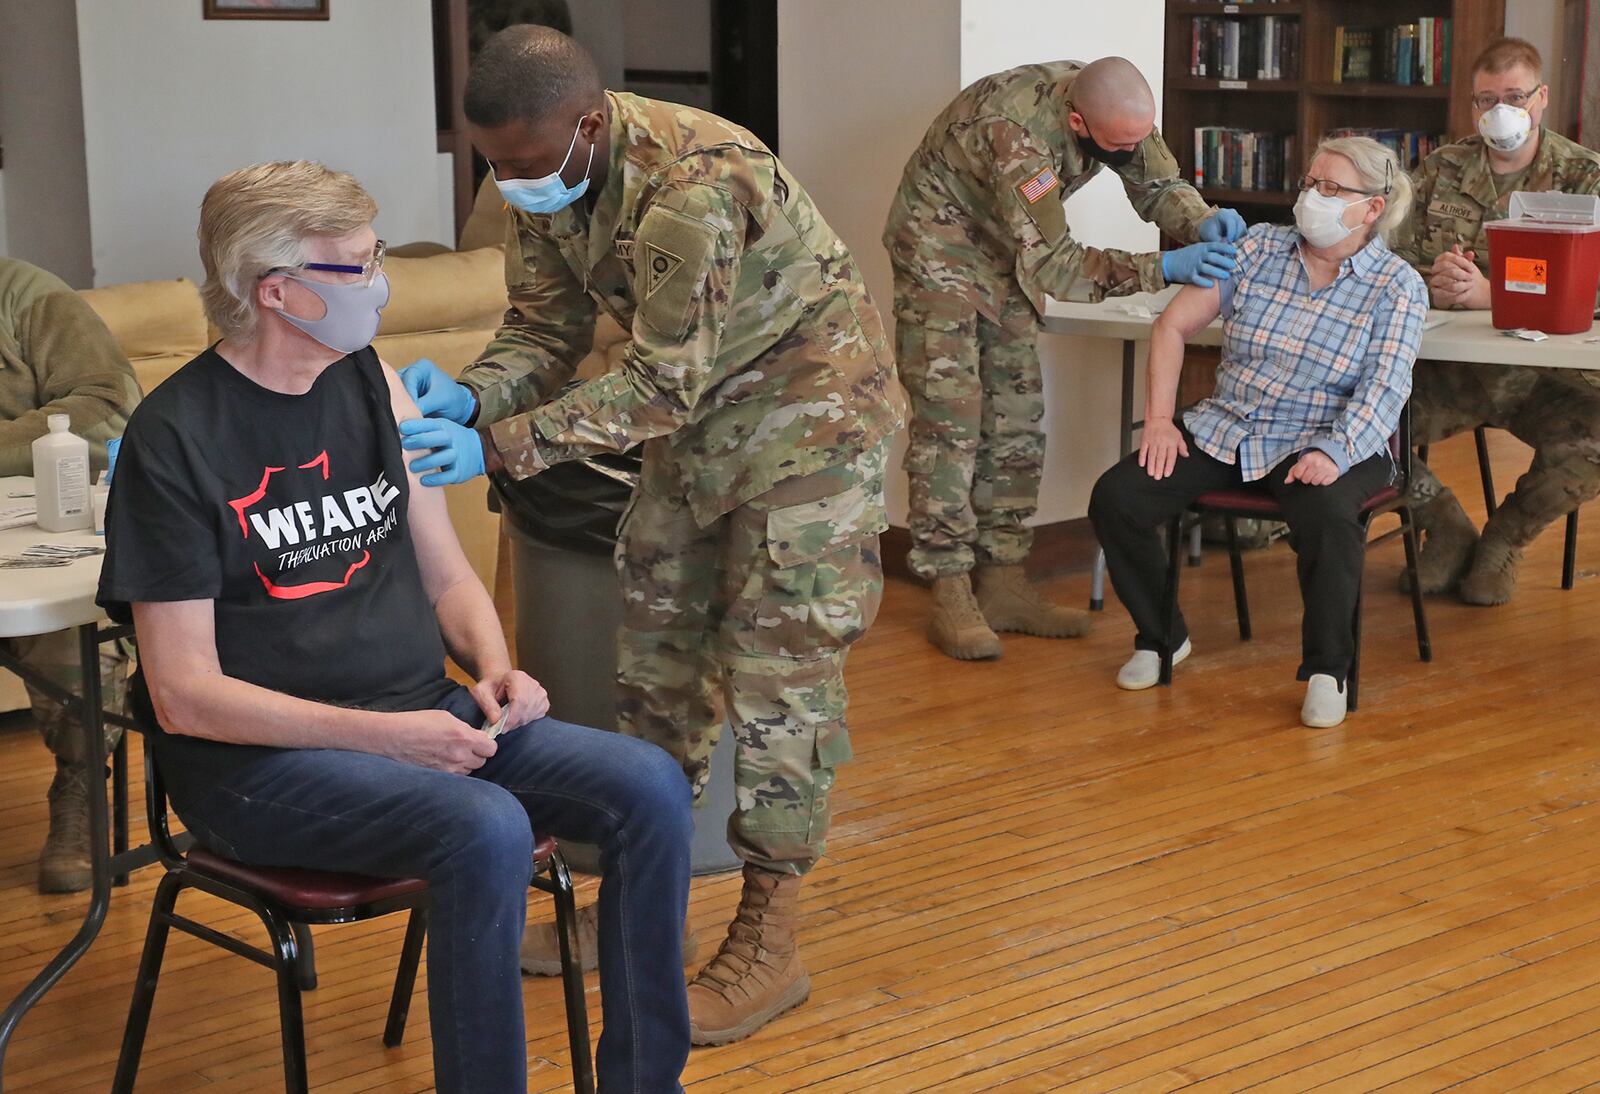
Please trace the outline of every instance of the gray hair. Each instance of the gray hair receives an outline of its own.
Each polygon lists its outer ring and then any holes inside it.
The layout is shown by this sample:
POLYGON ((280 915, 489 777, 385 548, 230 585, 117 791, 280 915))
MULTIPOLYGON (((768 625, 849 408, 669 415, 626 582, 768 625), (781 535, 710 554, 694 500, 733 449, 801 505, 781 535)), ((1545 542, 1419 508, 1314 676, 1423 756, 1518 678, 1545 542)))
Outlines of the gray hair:
POLYGON ((1312 161, 1325 153, 1341 156, 1352 164, 1361 182, 1361 188, 1385 196, 1385 210, 1372 226, 1373 234, 1387 242, 1391 234, 1406 218, 1412 202, 1412 184, 1393 151, 1372 138, 1360 135, 1325 139, 1319 143, 1311 157, 1312 161))
POLYGON ((303 245, 308 236, 340 235, 368 226, 375 217, 379 206, 352 175, 309 161, 260 163, 224 176, 211 186, 202 203, 198 238, 206 276, 201 293, 207 317, 227 338, 249 339, 257 324, 256 285, 271 270, 297 266, 305 261, 303 245))

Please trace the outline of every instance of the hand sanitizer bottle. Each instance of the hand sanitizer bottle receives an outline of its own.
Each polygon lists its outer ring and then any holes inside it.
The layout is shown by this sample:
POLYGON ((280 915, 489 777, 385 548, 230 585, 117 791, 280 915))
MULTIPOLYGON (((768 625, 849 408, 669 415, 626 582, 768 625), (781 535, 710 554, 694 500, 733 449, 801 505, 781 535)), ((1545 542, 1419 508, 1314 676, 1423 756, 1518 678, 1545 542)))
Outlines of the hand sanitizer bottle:
POLYGON ((90 493, 90 467, 87 441, 69 432, 70 418, 65 414, 50 414, 47 420, 49 432, 32 443, 32 453, 38 526, 45 531, 58 532, 90 529, 93 521, 90 493))

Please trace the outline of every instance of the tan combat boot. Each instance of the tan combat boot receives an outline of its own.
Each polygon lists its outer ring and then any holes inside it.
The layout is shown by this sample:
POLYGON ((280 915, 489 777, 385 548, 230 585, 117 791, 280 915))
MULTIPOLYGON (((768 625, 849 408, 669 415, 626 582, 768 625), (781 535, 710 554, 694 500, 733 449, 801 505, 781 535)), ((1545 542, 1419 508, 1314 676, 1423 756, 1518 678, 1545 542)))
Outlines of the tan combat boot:
POLYGON ((88 888, 93 883, 87 819, 89 785, 86 768, 82 765, 69 765, 58 760, 54 779, 48 791, 49 831, 39 859, 38 887, 41 893, 79 892, 88 888))
MULTIPOLYGON (((555 921, 543 921, 526 925, 520 953, 520 966, 525 975, 558 977, 562 972, 558 936, 555 921)), ((598 905, 592 904, 577 909, 578 954, 582 971, 591 972, 597 967, 598 937, 598 905)), ((698 949, 698 935, 686 921, 682 946, 684 964, 690 963, 698 949)))
POLYGON ((1506 603, 1512 598, 1519 564, 1523 554, 1522 550, 1492 536, 1479 540, 1470 570, 1460 583, 1457 593, 1463 602, 1480 606, 1492 606, 1506 603))
MULTIPOLYGON (((1455 589, 1472 564, 1478 533, 1451 491, 1447 489, 1413 511, 1419 527, 1426 533, 1418 560, 1419 583, 1423 594, 1444 593, 1455 589)), ((1401 571, 1400 588, 1403 593, 1410 593, 1409 572, 1401 571)))
POLYGON ((929 640, 948 656, 962 660, 982 660, 998 658, 1002 652, 1000 640, 987 622, 974 597, 968 573, 937 576, 933 582, 934 612, 928 631, 929 640))
POLYGON ((992 629, 998 632, 1011 632, 1050 638, 1085 636, 1089 629, 1090 617, 1086 610, 1063 607, 1052 602, 1027 578, 1022 565, 989 565, 978 568, 976 598, 982 614, 992 629))
POLYGON ((797 948, 798 898, 802 878, 746 864, 741 902, 718 954, 701 970, 688 987, 692 1044, 721 1045, 745 1038, 781 1014, 803 1003, 809 997, 810 983, 797 948))

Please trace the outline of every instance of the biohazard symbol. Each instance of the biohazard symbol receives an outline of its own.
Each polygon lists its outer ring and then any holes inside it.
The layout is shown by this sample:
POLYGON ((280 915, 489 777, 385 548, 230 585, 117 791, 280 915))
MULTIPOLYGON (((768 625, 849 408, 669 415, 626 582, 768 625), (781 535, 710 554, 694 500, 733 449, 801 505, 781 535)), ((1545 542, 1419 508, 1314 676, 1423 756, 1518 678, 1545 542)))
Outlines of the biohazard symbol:
POLYGON ((652 297, 663 285, 684 263, 682 258, 667 251, 652 242, 646 242, 644 246, 645 260, 645 299, 652 297))

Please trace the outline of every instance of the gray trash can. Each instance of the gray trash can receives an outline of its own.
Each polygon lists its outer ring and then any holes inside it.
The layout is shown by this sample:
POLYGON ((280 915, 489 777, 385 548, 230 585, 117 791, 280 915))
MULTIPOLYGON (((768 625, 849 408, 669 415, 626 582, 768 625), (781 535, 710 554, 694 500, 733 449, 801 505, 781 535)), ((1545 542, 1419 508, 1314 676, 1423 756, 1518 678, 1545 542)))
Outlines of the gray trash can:
MULTIPOLYGON (((638 479, 640 458, 632 454, 565 462, 521 482, 495 476, 494 500, 504 516, 512 551, 512 576, 516 590, 531 589, 539 610, 536 616, 516 615, 517 666, 543 683, 550 695, 552 716, 565 721, 616 731, 616 635, 621 619, 622 605, 612 556, 619 522, 638 479)), ((710 779, 696 810, 691 862, 695 875, 729 871, 741 865, 726 839, 726 822, 734 807, 733 733, 726 723, 712 758, 710 779)), ((598 849, 563 841, 562 850, 573 870, 598 874, 598 849)))

